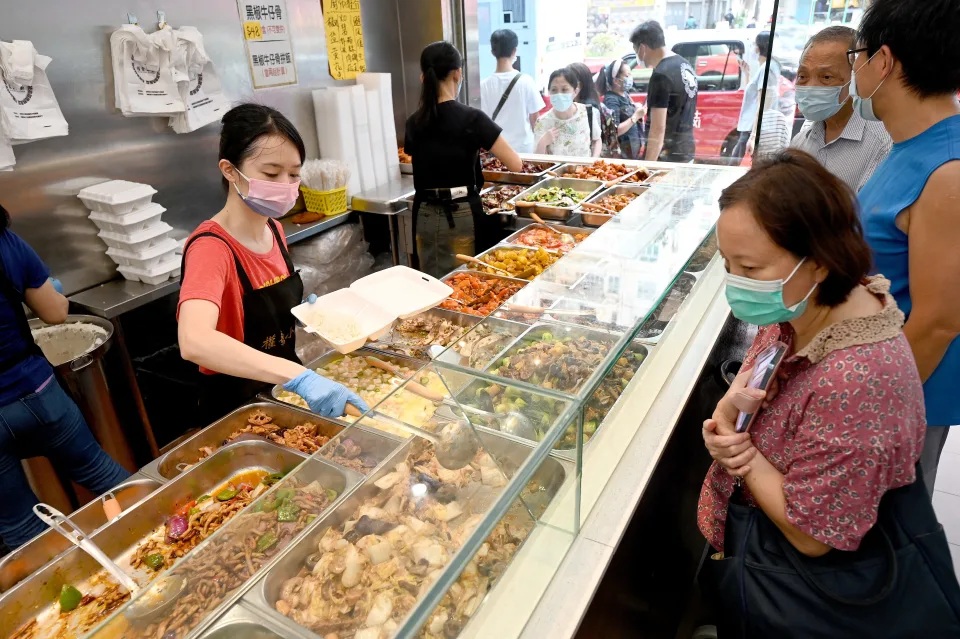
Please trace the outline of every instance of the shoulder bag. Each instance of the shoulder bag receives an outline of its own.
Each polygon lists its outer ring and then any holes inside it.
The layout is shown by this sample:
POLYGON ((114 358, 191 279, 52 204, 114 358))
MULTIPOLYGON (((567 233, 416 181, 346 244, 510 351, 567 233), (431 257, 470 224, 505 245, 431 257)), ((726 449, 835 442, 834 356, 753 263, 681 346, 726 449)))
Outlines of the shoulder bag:
POLYGON ((506 102, 510 94, 522 75, 518 72, 513 78, 505 90, 499 102, 492 115, 491 119, 495 121, 506 102))
POLYGON ((738 487, 729 506, 725 532, 725 554, 719 559, 707 558, 700 574, 705 596, 716 602, 719 613, 718 632, 720 639, 736 638, 857 639, 871 638, 898 639, 942 639, 960 637, 960 591, 943 527, 938 523, 918 467, 915 483, 887 492, 880 502, 877 523, 866 535, 857 551, 833 551, 814 559, 799 553, 761 509, 745 505, 738 487))

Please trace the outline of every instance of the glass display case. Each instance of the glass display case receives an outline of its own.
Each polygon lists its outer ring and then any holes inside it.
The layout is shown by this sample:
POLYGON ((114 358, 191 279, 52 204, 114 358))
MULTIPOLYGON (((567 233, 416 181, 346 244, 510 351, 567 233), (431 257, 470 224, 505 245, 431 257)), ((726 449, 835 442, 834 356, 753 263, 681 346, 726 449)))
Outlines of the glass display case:
MULTIPOLYGON (((244 610, 255 611, 287 637, 351 636, 356 638, 481 636, 485 602, 524 591, 518 599, 536 602, 571 545, 603 479, 618 460, 617 446, 636 430, 617 408, 625 397, 657 391, 647 380, 650 360, 683 346, 670 345, 672 327, 699 289, 712 299, 720 288, 712 233, 720 191, 743 172, 738 169, 674 165, 620 211, 486 317, 430 311, 458 329, 433 357, 350 426, 332 434, 324 446, 284 477, 275 472, 249 505, 183 556, 171 570, 161 571, 87 637, 200 637, 241 599, 244 610)), ((377 343, 364 356, 368 364, 390 370, 390 343, 377 343)))

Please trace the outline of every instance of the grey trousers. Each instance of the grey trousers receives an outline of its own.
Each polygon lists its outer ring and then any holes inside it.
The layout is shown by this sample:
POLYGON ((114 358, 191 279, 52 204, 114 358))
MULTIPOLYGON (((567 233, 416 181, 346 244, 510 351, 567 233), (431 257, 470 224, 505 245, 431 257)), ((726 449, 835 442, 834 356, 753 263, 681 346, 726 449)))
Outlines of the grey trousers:
POLYGON ((939 461, 951 426, 931 426, 927 428, 924 446, 920 460, 924 483, 932 499, 939 461))

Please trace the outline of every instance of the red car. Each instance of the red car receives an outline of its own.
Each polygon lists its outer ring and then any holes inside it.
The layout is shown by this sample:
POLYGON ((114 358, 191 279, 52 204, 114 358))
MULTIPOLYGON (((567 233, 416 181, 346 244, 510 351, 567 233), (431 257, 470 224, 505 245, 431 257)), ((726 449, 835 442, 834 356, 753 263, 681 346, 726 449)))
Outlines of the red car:
MULTIPOLYGON (((669 35, 675 40, 670 49, 688 60, 697 72, 699 83, 697 109, 694 122, 697 160, 712 163, 726 163, 738 138, 737 128, 745 87, 738 52, 747 51, 753 46, 757 31, 724 30, 689 30, 669 35)), ((788 118, 795 118, 793 130, 798 131, 804 120, 796 110, 794 85, 795 65, 782 59, 782 68, 779 85, 780 109, 788 118)), ((629 53, 621 58, 633 69, 634 89, 631 96, 634 102, 641 103, 645 101, 651 70, 637 65, 635 53, 629 53)), ((599 71, 604 64, 594 59, 587 62, 591 70, 599 71)))

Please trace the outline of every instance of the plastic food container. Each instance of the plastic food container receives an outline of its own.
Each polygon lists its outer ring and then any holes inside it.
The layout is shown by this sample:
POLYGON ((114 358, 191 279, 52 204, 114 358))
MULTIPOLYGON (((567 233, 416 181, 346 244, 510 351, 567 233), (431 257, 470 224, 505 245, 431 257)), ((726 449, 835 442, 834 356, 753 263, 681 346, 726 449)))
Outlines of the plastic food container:
POLYGON ((395 266, 358 279, 349 288, 368 300, 375 300, 378 306, 401 319, 412 317, 434 307, 452 294, 453 290, 449 285, 431 276, 405 266, 395 266))
POLYGON ((135 266, 118 266, 118 270, 125 278, 129 280, 142 282, 151 285, 157 285, 162 283, 173 277, 179 277, 181 269, 180 259, 173 255, 161 261, 153 267, 148 269, 139 268, 135 266))
POLYGON ((165 240, 172 227, 165 223, 161 222, 136 233, 115 233, 107 231, 101 231, 98 235, 110 248, 133 252, 142 252, 158 245, 165 240))
POLYGON ((176 241, 170 238, 165 238, 158 243, 144 250, 134 251, 114 248, 110 248, 105 252, 118 266, 129 266, 149 270, 161 263, 167 261, 176 256, 176 252, 179 245, 176 241))
POLYGON ((113 180, 82 189, 78 196, 90 211, 122 215, 134 212, 150 203, 156 190, 149 185, 121 180, 113 180))
POLYGON ((89 217, 97 226, 101 230, 113 233, 134 234, 160 223, 162 214, 167 210, 157 203, 152 203, 127 215, 119 215, 97 212, 91 212, 89 217))
POLYGON ((362 347, 368 339, 376 340, 385 335, 392 326, 396 316, 388 312, 375 303, 366 299, 351 289, 342 289, 320 297, 314 304, 305 303, 293 308, 291 312, 305 326, 305 330, 318 335, 330 344, 340 353, 347 354, 362 347), (331 331, 350 323, 355 324, 356 330, 349 336, 335 334, 331 331))

